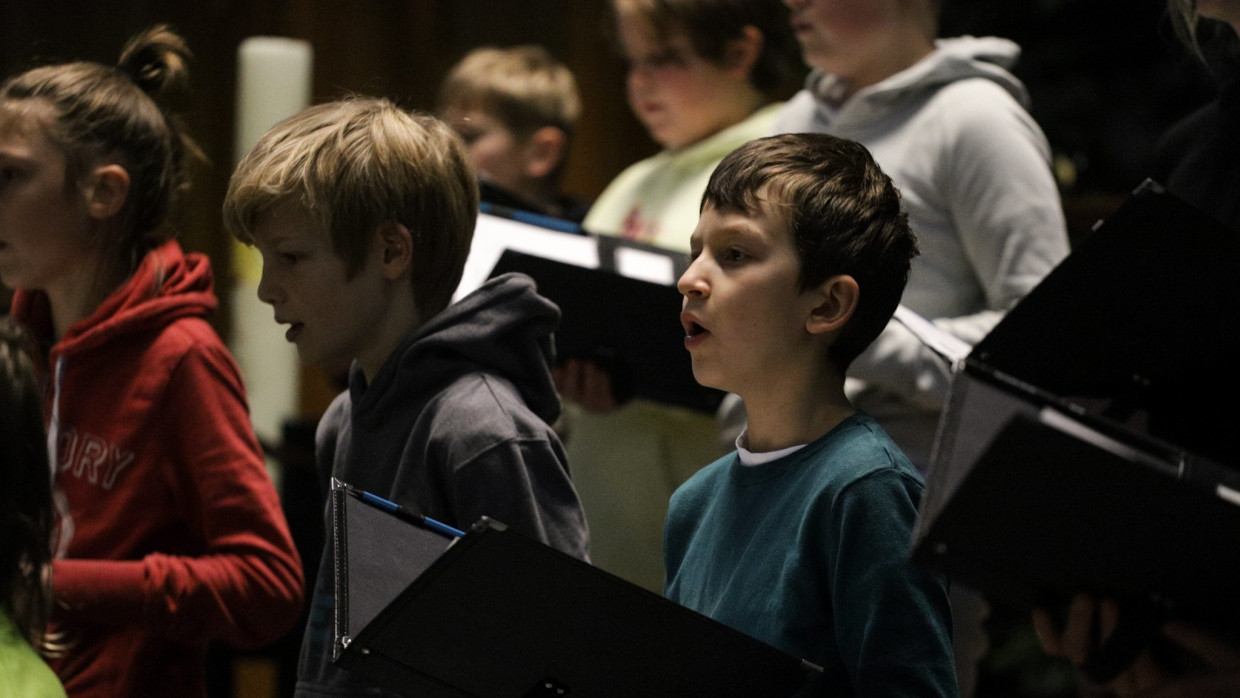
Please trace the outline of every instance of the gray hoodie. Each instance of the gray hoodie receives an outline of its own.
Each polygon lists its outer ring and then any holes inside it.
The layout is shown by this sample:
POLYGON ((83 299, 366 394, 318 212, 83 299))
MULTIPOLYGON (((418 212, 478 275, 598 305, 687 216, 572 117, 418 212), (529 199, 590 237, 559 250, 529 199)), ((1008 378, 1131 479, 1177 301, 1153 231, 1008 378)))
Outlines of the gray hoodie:
MULTIPOLYGON (((507 274, 491 280, 426 323, 393 352, 368 386, 358 364, 350 370, 349 388, 335 399, 317 427, 316 452, 323 487, 333 477, 460 529, 467 529, 483 514, 578 558, 589 559, 586 521, 570 478, 562 445, 550 425, 559 415, 561 405, 550 375, 553 353, 552 333, 561 317, 556 306, 536 293, 532 280, 520 274, 507 274)), ((332 666, 332 550, 325 546, 301 654, 297 696, 352 695, 384 695, 363 679, 332 666)))
MULTIPOLYGON (((1020 56, 1017 45, 1001 37, 939 39, 933 52, 912 66, 839 102, 841 82, 834 76, 813 72, 804 89, 789 101, 776 123, 776 132, 826 132, 863 143, 899 189, 921 249, 902 299, 902 304, 971 345, 984 337, 1010 307, 1034 287, 1068 253, 1068 239, 1057 187, 1050 169, 1050 150, 1044 134, 1026 110, 1028 95, 1020 81, 1006 70, 1020 56)), ((850 393, 856 405, 876 417, 920 468, 926 467, 939 412, 951 377, 948 366, 895 321, 851 367, 850 393)))

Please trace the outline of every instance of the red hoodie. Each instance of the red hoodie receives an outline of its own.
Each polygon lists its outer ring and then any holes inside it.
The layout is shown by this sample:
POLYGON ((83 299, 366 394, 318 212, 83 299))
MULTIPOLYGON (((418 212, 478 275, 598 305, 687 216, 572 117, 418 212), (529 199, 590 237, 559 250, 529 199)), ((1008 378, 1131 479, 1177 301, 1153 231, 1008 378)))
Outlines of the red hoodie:
MULTIPOLYGON (((202 696, 205 691, 204 660, 208 641, 221 640, 240 647, 263 645, 286 632, 299 614, 303 591, 301 566, 251 425, 243 385, 234 359, 204 318, 216 308, 210 262, 200 254, 186 254, 171 240, 146 255, 133 277, 104 301, 92 315, 72 326, 50 351, 46 411, 59 492, 60 540, 52 577, 57 606, 52 629, 71 647, 65 657, 52 663, 70 696, 202 696)), ((17 292, 11 313, 41 340, 51 340, 51 320, 47 297, 40 292, 17 292)))

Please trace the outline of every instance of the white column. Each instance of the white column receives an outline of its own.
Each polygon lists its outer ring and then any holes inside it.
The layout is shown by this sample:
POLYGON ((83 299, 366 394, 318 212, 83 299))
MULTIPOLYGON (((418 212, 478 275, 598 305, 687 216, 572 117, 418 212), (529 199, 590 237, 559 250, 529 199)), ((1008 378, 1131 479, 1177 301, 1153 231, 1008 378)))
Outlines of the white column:
MULTIPOLYGON (((282 422, 297 412, 299 397, 299 364, 295 347, 284 339, 284 329, 274 322, 272 309, 258 300, 257 289, 261 272, 261 261, 256 251, 234 241, 231 260, 235 279, 231 300, 233 323, 231 348, 240 366, 247 389, 254 428, 259 437, 275 443, 280 442, 282 422)), ((235 164, 271 126, 308 106, 311 99, 313 53, 309 42, 281 37, 249 37, 239 45, 238 56, 235 149, 235 164)))

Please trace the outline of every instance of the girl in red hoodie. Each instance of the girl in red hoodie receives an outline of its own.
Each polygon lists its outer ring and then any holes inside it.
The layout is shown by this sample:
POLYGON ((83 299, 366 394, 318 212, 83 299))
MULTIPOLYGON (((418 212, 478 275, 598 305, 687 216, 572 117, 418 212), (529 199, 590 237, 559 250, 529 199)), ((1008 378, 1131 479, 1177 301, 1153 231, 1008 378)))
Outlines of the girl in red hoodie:
POLYGON ((204 255, 184 253, 162 223, 183 178, 182 160, 193 147, 151 97, 184 79, 188 51, 180 36, 160 26, 131 39, 115 68, 82 61, 31 69, 0 84, 0 281, 15 290, 11 314, 38 339, 46 373, 45 413, 57 501, 59 537, 53 569, 54 610, 50 628, 66 652, 51 663, 71 696, 204 696, 207 642, 217 639, 241 647, 262 645, 285 633, 300 614, 303 585, 301 567, 248 417, 245 393, 236 363, 205 318, 216 309, 211 268, 204 255))

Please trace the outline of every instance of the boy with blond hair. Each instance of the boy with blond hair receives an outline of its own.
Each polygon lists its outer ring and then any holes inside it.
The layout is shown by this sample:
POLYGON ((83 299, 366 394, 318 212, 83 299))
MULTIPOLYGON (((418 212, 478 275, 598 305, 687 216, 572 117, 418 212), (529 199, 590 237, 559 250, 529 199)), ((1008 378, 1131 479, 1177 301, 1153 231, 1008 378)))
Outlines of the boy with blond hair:
POLYGON ((924 484, 917 470, 874 419, 852 407, 843 390, 847 368, 887 325, 899 301, 918 247, 895 188, 861 145, 824 134, 792 134, 751 141, 724 158, 707 184, 700 221, 691 238, 692 262, 677 284, 685 299, 681 318, 695 377, 699 383, 740 394, 749 410, 749 422, 734 451, 699 471, 673 494, 665 530, 667 597, 824 668, 812 695, 955 696, 957 691, 951 644, 951 625, 945 581, 913 567, 906 553, 924 484))
POLYGON ((580 223, 589 205, 560 191, 560 182, 582 103, 573 73, 541 46, 529 44, 506 48, 483 47, 472 50, 451 69, 441 86, 438 101, 438 114, 460 134, 480 179, 482 202, 539 213, 580 223))
MULTIPOLYGON (((477 181, 457 136, 437 118, 405 112, 387 100, 356 98, 311 107, 273 127, 240 162, 231 179, 224 207, 226 224, 235 237, 258 248, 264 262, 258 297, 270 305, 305 364, 324 364, 352 360, 348 388, 333 401, 317 427, 316 457, 324 489, 332 477, 463 530, 484 514, 579 558, 587 559, 587 528, 559 441, 550 426, 561 406, 551 381, 552 333, 560 316, 555 306, 535 293, 532 281, 520 275, 499 276, 450 306, 469 249, 478 205, 477 181)), ((325 545, 299 665, 296 695, 387 694, 332 664, 333 559, 331 547, 325 545)))

